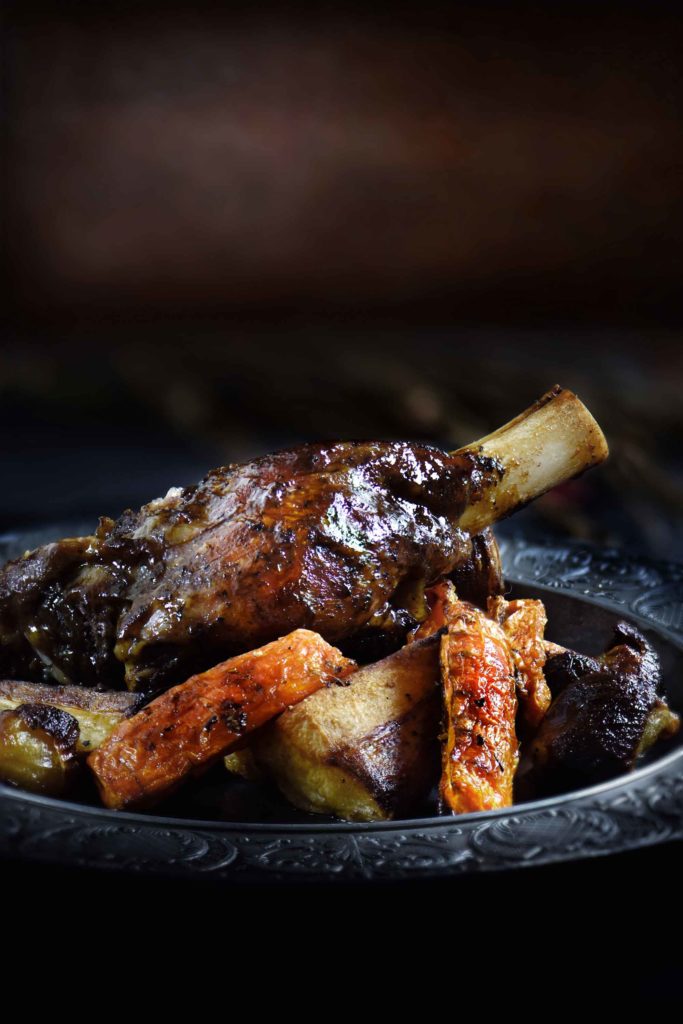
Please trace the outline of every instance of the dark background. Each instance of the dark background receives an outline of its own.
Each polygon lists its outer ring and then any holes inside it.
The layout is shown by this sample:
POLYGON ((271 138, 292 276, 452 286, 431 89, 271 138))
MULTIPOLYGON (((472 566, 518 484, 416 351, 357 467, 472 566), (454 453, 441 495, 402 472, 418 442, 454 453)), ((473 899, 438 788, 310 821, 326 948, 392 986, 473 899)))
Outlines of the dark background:
MULTIPOLYGON (((683 394, 681 267, 683 176, 681 17, 676 5, 607 3, 451 3, 160 5, 5 3, 3 11, 3 220, 6 290, 0 342, 0 531, 113 514, 201 476, 210 466, 299 441, 333 436, 426 438, 454 447, 494 429, 558 381, 578 391, 606 430, 613 453, 606 466, 542 499, 504 528, 619 545, 631 551, 683 560, 683 394)), ((126 976, 144 974, 151 951, 166 932, 184 956, 188 937, 203 956, 211 935, 222 936, 220 982, 234 996, 233 935, 259 924, 258 952, 297 950, 289 987, 299 994, 312 945, 325 951, 325 995, 356 985, 358 942, 374 998, 396 990, 442 992, 447 1014, 463 994, 480 996, 486 1013, 497 980, 510 1004, 534 1007, 542 983, 561 978, 550 1006, 564 1005, 581 980, 598 978, 607 1001, 674 996, 680 977, 666 928, 680 910, 680 845, 601 861, 438 885, 331 893, 213 890, 10 865, 31 949, 48 905, 70 956, 94 926, 98 953, 120 917, 126 976), (416 948, 427 951, 430 965, 415 973, 416 948), (491 980, 484 990, 471 984, 478 968, 491 980), (609 953, 619 955, 619 968, 604 970, 609 953)))
POLYGON ((113 514, 201 476, 211 466, 307 439, 330 437, 422 437, 455 447, 496 427, 558 381, 577 390, 604 426, 614 452, 608 466, 549 496, 506 528, 617 543, 654 556, 683 558, 680 524, 683 491, 681 240, 683 236, 681 19, 675 7, 608 3, 488 4, 346 4, 166 5, 142 4, 7 4, 4 12, 5 208, 8 299, 0 352, 0 529, 113 514))

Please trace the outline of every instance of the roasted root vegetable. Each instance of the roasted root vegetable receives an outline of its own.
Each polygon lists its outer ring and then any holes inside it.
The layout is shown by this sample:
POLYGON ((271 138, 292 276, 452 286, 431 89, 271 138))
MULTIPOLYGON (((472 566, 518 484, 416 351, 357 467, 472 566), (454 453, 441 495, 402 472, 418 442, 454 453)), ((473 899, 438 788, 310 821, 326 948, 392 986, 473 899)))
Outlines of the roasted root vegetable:
POLYGON ((425 591, 425 598, 428 610, 427 616, 418 627, 410 632, 407 639, 409 643, 429 637, 445 629, 451 616, 455 614, 454 608, 459 600, 453 583, 450 579, 443 579, 425 591))
POLYGON ((599 659, 559 649, 548 661, 546 672, 554 699, 538 731, 524 753, 517 781, 517 793, 522 798, 549 795, 597 783, 633 769, 639 757, 658 739, 673 735, 679 728, 679 718, 669 707, 661 692, 659 660, 654 650, 637 628, 623 621, 616 628, 611 648, 599 659))
POLYGON ((49 706, 67 713, 77 721, 79 728, 77 743, 77 754, 86 754, 96 749, 110 734, 117 725, 140 705, 140 696, 122 692, 99 692, 72 685, 56 686, 5 680, 0 680, 0 711, 16 709, 20 704, 29 704, 49 706))
POLYGON ((455 813, 489 810, 510 805, 512 801, 513 781, 518 761, 518 743, 515 731, 517 704, 513 661, 508 641, 500 626, 472 605, 452 599, 446 603, 447 632, 441 638, 441 664, 446 734, 442 752, 442 770, 440 794, 443 805, 455 813))
POLYGON ((537 728, 550 706, 551 694, 544 675, 546 652, 544 634, 547 618, 544 606, 540 600, 528 599, 506 600, 502 597, 489 598, 488 608, 489 616, 499 623, 509 642, 516 673, 517 692, 524 719, 531 731, 537 728))
POLYGON ((290 801, 305 811, 332 815, 352 821, 382 820, 414 811, 439 779, 439 636, 434 636, 419 643, 411 644, 377 663, 361 668, 350 678, 348 687, 322 690, 279 717, 254 736, 250 746, 227 759, 227 768, 249 777, 256 770, 273 780, 290 801))
POLYGON ((511 804, 514 776, 518 761, 518 743, 515 730, 517 707, 515 665, 508 637, 498 623, 472 604, 459 600, 451 580, 445 579, 426 591, 429 613, 427 618, 410 636, 412 642, 441 631, 440 655, 445 735, 442 748, 441 803, 454 813, 486 810, 511 804))
POLYGON ((250 732, 322 687, 343 681, 355 668, 355 664, 315 633, 300 629, 263 647, 228 660, 161 695, 132 717, 121 723, 99 749, 89 756, 88 762, 94 773, 102 800, 110 808, 148 806, 175 789, 185 777, 207 767, 241 743, 250 732))
POLYGON ((0 711, 0 779, 28 790, 55 796, 63 795, 69 788, 74 779, 77 762, 76 750, 79 733, 78 723, 74 717, 62 710, 43 704, 22 704, 14 709, 0 711))
POLYGON ((52 686, 0 679, 0 778, 27 789, 55 796, 62 795, 75 785, 84 756, 98 747, 121 721, 140 703, 140 698, 126 693, 104 693, 73 686, 52 686))

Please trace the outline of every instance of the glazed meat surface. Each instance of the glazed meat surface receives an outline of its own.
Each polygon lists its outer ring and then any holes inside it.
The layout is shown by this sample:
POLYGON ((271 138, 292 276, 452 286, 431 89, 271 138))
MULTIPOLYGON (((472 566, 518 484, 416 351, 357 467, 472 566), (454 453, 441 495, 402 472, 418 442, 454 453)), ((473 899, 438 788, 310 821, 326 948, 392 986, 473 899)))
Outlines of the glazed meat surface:
POLYGON ((388 651, 361 646, 366 638, 387 637, 398 647, 408 628, 426 616, 424 588, 470 559, 473 563, 457 582, 460 595, 471 589, 472 599, 484 607, 501 574, 494 541, 475 544, 469 540, 548 489, 604 460, 608 445, 590 413, 573 393, 556 386, 518 417, 479 441, 452 454, 426 444, 395 442, 344 442, 308 445, 215 470, 196 486, 179 489, 115 521, 104 518, 94 536, 61 540, 30 553, 0 570, 0 677, 147 691, 161 690, 228 657, 261 645, 298 628, 312 629, 334 644, 355 644, 344 652, 366 662, 388 651))
POLYGON ((457 525, 463 510, 497 470, 488 460, 476 466, 470 454, 450 454, 427 444, 349 442, 306 446, 213 471, 197 486, 178 489, 115 522, 103 519, 94 537, 59 540, 7 565, 0 575, 0 676, 104 687, 159 690, 234 654, 256 647, 299 627, 315 630, 332 643, 362 633, 406 633, 423 598, 424 586, 465 561, 471 553, 471 540, 457 525))

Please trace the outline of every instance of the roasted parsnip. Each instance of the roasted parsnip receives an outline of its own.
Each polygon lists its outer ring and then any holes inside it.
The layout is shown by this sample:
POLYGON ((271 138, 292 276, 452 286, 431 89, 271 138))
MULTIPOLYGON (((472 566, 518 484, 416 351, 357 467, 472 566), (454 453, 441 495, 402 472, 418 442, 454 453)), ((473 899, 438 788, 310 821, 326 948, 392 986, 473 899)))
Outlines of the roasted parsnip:
POLYGON ((13 710, 22 704, 46 705, 68 713, 78 722, 79 732, 77 743, 77 753, 86 754, 97 748, 123 719, 132 713, 141 703, 140 696, 124 692, 100 692, 73 685, 56 686, 7 680, 0 680, 0 711, 13 710))
POLYGON ((438 635, 408 646, 377 663, 361 668, 350 678, 348 687, 322 690, 279 717, 253 737, 248 749, 228 757, 227 768, 251 778, 257 770, 274 780, 285 796, 301 809, 354 821, 382 820, 413 811, 439 779, 439 639, 438 635))
POLYGON ((55 796, 63 795, 74 781, 77 764, 76 748, 79 734, 79 725, 75 718, 66 712, 45 704, 21 704, 16 709, 0 711, 0 779, 28 790, 55 796))

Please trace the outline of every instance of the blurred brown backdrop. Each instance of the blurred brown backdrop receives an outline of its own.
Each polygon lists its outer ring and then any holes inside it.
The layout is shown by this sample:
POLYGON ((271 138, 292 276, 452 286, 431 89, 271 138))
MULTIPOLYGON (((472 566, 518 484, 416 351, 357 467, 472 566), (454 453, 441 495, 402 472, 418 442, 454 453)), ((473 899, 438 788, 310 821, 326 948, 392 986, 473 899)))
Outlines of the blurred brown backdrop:
POLYGON ((609 432, 614 455, 608 468, 540 502, 517 526, 608 541, 682 559, 681 240, 683 236, 681 20, 677 7, 609 3, 379 4, 371 11, 350 4, 158 5, 8 4, 4 30, 5 206, 8 298, 0 359, 0 425, 3 429, 1 524, 5 526, 114 511, 202 473, 209 465, 317 436, 419 436, 455 446, 497 425, 558 380, 579 390, 609 432))
POLYGON ((373 13, 330 5, 302 9, 260 3, 228 14, 223 6, 89 5, 35 9, 16 7, 10 49, 12 252, 19 302, 60 307, 161 310, 380 306, 425 305, 430 315, 463 312, 479 320, 492 297, 498 314, 627 318, 678 304, 683 218, 679 16, 654 5, 509 4, 382 5, 373 13))

